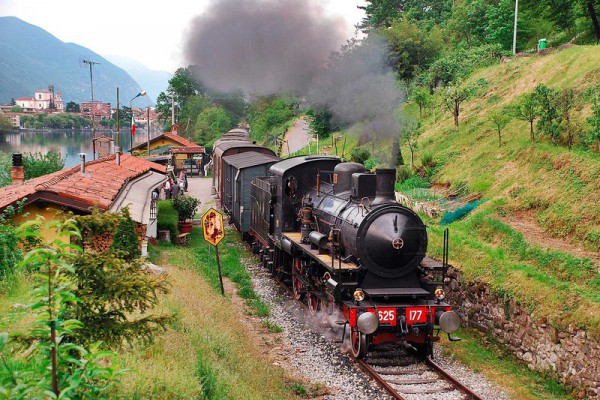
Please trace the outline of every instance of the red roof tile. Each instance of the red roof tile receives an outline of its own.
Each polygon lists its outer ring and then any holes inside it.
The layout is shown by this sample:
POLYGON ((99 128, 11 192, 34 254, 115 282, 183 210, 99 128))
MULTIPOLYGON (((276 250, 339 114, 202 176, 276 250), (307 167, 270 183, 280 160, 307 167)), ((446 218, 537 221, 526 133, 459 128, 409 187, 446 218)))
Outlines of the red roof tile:
MULTIPOLYGON (((196 144, 186 139, 181 136, 174 134, 170 132, 166 132, 150 140, 150 144, 162 138, 167 138, 182 146, 188 147, 193 146, 197 146, 196 144)), ((146 149, 147 142, 144 142, 137 145, 130 150, 146 149)))
POLYGON ((67 199, 73 199, 91 205, 96 205, 102 208, 108 209, 121 190, 130 180, 151 170, 163 173, 167 172, 165 166, 132 156, 123 154, 121 158, 121 165, 115 165, 115 155, 108 156, 97 160, 86 163, 84 175, 80 171, 80 165, 76 166, 26 181, 21 184, 16 184, 0 188, 0 210, 37 192, 46 192, 67 199))

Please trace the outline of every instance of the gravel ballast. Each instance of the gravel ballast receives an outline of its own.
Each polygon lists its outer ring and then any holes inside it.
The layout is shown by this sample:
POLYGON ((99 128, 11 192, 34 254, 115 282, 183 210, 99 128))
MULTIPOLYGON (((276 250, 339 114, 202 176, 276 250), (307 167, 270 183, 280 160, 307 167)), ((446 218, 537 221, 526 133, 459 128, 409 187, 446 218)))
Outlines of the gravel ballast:
MULTIPOLYGON (((330 392, 321 398, 328 400, 363 399, 390 399, 391 397, 363 372, 352 359, 345 349, 347 340, 343 345, 334 341, 341 338, 341 333, 334 333, 323 320, 329 317, 331 325, 334 325, 333 316, 327 317, 325 313, 312 317, 293 299, 288 294, 254 258, 249 258, 242 261, 252 277, 255 291, 270 308, 269 322, 282 327, 282 349, 272 349, 286 355, 283 367, 317 385, 322 384, 328 388, 330 392)), ((435 361, 467 386, 485 399, 510 399, 501 389, 487 381, 485 377, 475 373, 459 363, 441 354, 439 346, 435 346, 435 361)), ((457 398, 453 395, 438 394, 410 395, 410 400, 431 399, 448 400, 457 398)))

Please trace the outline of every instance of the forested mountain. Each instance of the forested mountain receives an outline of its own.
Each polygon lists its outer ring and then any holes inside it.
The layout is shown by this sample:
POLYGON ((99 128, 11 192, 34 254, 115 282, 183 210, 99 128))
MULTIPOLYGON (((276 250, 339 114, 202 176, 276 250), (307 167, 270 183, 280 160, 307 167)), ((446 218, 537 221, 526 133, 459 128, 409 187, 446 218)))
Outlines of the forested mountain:
MULTIPOLYGON (((0 84, 0 102, 7 103, 13 98, 33 96, 35 90, 46 89, 50 84, 62 93, 65 104, 70 101, 79 102, 90 100, 90 76, 89 67, 81 63, 82 57, 101 63, 93 67, 94 91, 94 99, 101 101, 115 103, 116 95, 116 87, 120 88, 121 99, 130 99, 141 91, 140 85, 122 69, 116 66, 91 50, 73 43, 64 43, 44 30, 14 17, 0 17, 0 84)), ((137 101, 137 106, 146 106, 152 104, 146 96, 137 101)))
POLYGON ((116 55, 107 55, 106 58, 129 73, 144 90, 146 90, 150 99, 155 102, 160 92, 165 90, 168 85, 168 81, 173 77, 171 73, 164 71, 158 71, 152 70, 140 63, 127 57, 116 55))

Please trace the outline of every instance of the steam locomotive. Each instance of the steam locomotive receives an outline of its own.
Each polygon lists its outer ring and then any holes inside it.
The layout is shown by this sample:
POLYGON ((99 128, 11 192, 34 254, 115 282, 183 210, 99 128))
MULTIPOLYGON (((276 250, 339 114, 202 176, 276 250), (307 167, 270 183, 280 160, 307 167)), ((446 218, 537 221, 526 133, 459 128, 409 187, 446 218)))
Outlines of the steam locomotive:
POLYGON ((459 328, 460 318, 444 300, 445 295, 443 287, 447 266, 448 235, 444 235, 444 261, 441 265, 425 258, 427 243, 426 227, 417 214, 396 202, 394 193, 395 169, 378 169, 375 173, 367 172, 362 164, 346 162, 331 156, 300 156, 281 160, 269 150, 249 143, 247 138, 240 138, 238 134, 224 135, 215 146, 215 191, 223 208, 229 213, 231 221, 252 244, 254 252, 260 255, 263 265, 282 281, 288 283, 297 299, 306 301, 310 313, 325 312, 333 314, 337 310, 342 317, 336 322, 343 327, 342 339, 349 332, 352 356, 363 358, 371 345, 402 341, 411 345, 420 357, 433 356, 433 342, 439 340, 440 330, 450 334, 459 328))

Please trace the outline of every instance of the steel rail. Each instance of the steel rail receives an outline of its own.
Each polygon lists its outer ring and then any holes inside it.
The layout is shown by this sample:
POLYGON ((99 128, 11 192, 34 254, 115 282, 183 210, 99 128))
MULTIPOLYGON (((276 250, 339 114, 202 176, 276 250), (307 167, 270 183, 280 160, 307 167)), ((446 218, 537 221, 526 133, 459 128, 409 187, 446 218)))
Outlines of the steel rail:
POLYGON ((477 400, 484 400, 479 395, 466 386, 450 373, 443 369, 440 365, 436 363, 432 360, 428 358, 426 358, 427 365, 437 372, 442 375, 448 380, 454 384, 458 389, 467 395, 470 399, 477 400))

